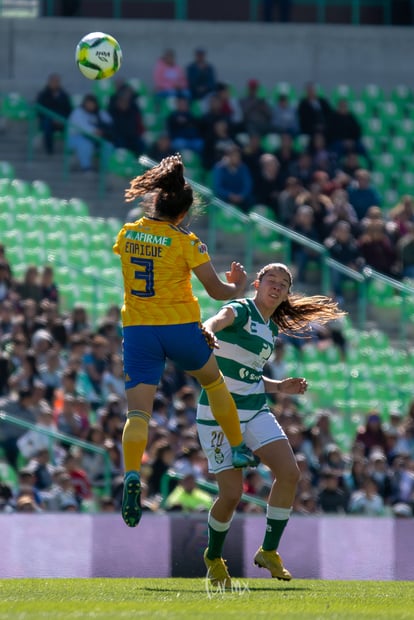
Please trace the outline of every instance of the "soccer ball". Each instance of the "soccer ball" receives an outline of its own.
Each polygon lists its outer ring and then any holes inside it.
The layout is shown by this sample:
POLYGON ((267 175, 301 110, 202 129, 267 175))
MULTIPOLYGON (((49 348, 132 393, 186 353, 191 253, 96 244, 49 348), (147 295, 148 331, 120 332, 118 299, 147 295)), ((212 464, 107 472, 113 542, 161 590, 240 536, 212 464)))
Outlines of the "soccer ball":
POLYGON ((100 32, 94 32, 86 35, 80 40, 76 48, 76 52, 75 56, 77 65, 82 74, 87 78, 93 80, 99 80, 108 78, 115 74, 120 68, 122 60, 122 51, 120 46, 116 39, 110 35, 100 32))

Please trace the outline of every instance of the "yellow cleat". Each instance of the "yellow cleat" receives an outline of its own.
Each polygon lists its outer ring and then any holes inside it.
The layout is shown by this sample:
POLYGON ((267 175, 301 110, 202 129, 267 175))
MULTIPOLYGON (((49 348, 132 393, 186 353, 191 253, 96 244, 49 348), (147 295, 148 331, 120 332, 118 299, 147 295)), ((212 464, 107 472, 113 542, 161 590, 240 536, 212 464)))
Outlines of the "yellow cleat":
POLYGON ((282 580, 291 580, 292 576, 288 570, 283 566, 282 560, 278 552, 271 550, 272 551, 267 551, 260 547, 256 553, 254 557, 254 564, 259 567, 268 569, 270 571, 272 578, 276 578, 282 580))
POLYGON ((222 589, 231 589, 231 578, 228 572, 225 560, 221 557, 210 560, 207 556, 207 548, 204 553, 204 561, 207 568, 207 577, 212 585, 218 587, 222 589))

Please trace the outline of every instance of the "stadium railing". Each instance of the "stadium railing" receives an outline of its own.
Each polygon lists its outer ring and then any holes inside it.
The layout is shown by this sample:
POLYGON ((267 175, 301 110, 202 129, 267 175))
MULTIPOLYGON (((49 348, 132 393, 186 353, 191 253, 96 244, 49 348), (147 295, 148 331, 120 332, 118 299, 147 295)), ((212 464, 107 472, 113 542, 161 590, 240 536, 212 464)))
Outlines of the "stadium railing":
MULTIPOLYGON (((169 3, 174 5, 174 17, 178 20, 186 20, 188 15, 188 0, 138 0, 142 3, 169 3)), ((111 0, 112 10, 111 10, 113 18, 118 19, 123 18, 123 10, 124 0, 111 0)), ((46 0, 45 16, 55 16, 59 10, 61 2, 56 0, 46 0)))
MULTIPOLYGON (((328 22, 328 11, 332 8, 349 8, 350 12, 350 23, 354 25, 359 25, 362 21, 361 17, 363 8, 379 8, 382 12, 382 23, 385 25, 391 25, 392 21, 392 4, 390 0, 295 0, 295 6, 301 6, 310 7, 315 9, 316 19, 317 23, 323 24, 328 22)), ((174 18, 177 20, 187 20, 189 4, 191 0, 136 0, 142 3, 154 4, 161 3, 168 3, 174 5, 174 18)), ((111 5, 110 11, 113 18, 118 19, 124 18, 123 6, 127 3, 123 0, 107 0, 107 4, 111 5)), ((249 0, 248 10, 249 12, 247 18, 251 21, 257 21, 259 18, 262 0, 249 0)), ((54 16, 59 14, 60 0, 46 0, 44 16, 54 16)), ((132 0, 128 0, 129 5, 132 0)))
MULTIPOLYGON (((180 482, 184 477, 183 475, 178 473, 173 470, 169 470, 161 477, 160 492, 162 498, 160 508, 165 508, 165 503, 170 491, 170 482, 180 482)), ((261 498, 254 495, 242 493, 241 502, 251 503, 266 510, 267 502, 261 498)), ((196 481, 196 486, 201 489, 206 491, 214 495, 218 495, 218 485, 207 481, 196 481)))
POLYGON ((104 475, 104 490, 107 495, 111 495, 111 483, 112 479, 111 472, 111 463, 110 456, 107 450, 93 444, 70 436, 60 432, 37 426, 27 421, 18 418, 4 411, 0 410, 0 420, 3 424, 6 422, 23 428, 29 431, 33 431, 48 437, 50 441, 49 446, 50 456, 53 464, 53 441, 57 441, 74 446, 78 447, 82 449, 102 456, 105 464, 104 475))
MULTIPOLYGON (((361 10, 366 7, 377 7, 382 9, 383 21, 383 25, 391 25, 391 4, 390 0, 295 0, 295 5, 300 5, 314 7, 316 8, 316 22, 322 24, 327 23, 327 9, 339 7, 349 7, 351 14, 351 23, 358 26, 361 22, 361 10)), ((258 20, 260 6, 262 5, 262 0, 250 0, 250 18, 253 22, 258 20)))

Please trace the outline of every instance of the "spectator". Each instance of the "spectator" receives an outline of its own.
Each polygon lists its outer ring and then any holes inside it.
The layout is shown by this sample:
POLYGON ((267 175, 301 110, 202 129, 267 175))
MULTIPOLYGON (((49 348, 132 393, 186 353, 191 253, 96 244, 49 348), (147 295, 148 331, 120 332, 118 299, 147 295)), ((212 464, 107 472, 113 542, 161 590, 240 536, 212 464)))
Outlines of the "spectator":
POLYGON ((290 175, 292 166, 296 161, 298 157, 298 152, 295 150, 293 138, 291 134, 287 132, 280 133, 280 142, 279 146, 274 153, 278 159, 281 167, 281 176, 285 181, 290 175))
POLYGON ((145 129, 141 113, 134 90, 127 84, 123 84, 111 98, 107 109, 112 120, 112 141, 115 148, 119 148, 126 149, 138 156, 144 152, 145 146, 143 136, 145 129))
POLYGON ((241 106, 237 98, 232 95, 230 87, 228 84, 221 82, 216 85, 216 94, 218 98, 219 104, 218 108, 221 115, 225 117, 230 122, 231 130, 236 133, 243 130, 243 123, 242 125, 243 118, 241 106))
POLYGON ((299 134, 299 126, 297 110, 296 106, 295 106, 290 103, 287 95, 282 93, 278 97, 272 111, 272 129, 279 134, 288 134, 293 137, 299 134))
POLYGON ((285 187, 279 195, 278 201, 279 205, 279 211, 280 223, 288 226, 292 224, 294 215, 296 213, 298 196, 302 193, 303 187, 298 178, 294 177, 289 177, 286 181, 285 187))
MULTIPOLYGON (((299 206, 294 217, 292 228, 295 232, 317 243, 320 241, 318 232, 315 225, 315 219, 314 212, 311 206, 304 204, 299 206)), ((305 282, 307 269, 310 262, 319 262, 320 257, 319 253, 304 244, 295 241, 292 245, 293 260, 297 268, 297 278, 298 282, 303 284, 305 282)))
POLYGON ((75 404, 75 398, 72 394, 66 393, 63 398, 62 410, 57 414, 57 427, 58 431, 71 437, 81 438, 84 428, 84 426, 81 415, 76 411, 75 404))
POLYGON ((22 364, 13 371, 10 376, 8 381, 8 385, 11 392, 14 393, 25 391, 30 391, 34 389, 35 381, 40 378, 35 352, 31 349, 27 349, 22 361, 22 364))
POLYGON ((55 456, 58 454, 58 450, 55 445, 56 442, 47 435, 37 431, 40 430, 44 430, 57 431, 56 426, 54 422, 52 409, 50 407, 47 403, 43 403, 41 407, 35 423, 35 428, 26 431, 18 438, 17 443, 18 448, 22 456, 27 460, 29 460, 43 450, 53 449, 55 456))
POLYGON ((325 97, 318 95, 315 85, 309 81, 305 87, 305 91, 304 96, 299 100, 298 111, 300 133, 311 136, 318 132, 322 133, 326 136, 329 127, 332 110, 330 105, 325 97))
MULTIPOLYGON (((352 233, 350 224, 346 221, 340 220, 335 225, 330 236, 325 239, 324 244, 327 248, 331 257, 332 258, 351 269, 358 271, 361 269, 365 262, 360 252, 358 244, 352 233)), ((335 269, 331 269, 331 279, 333 291, 335 296, 342 299, 343 295, 343 287, 344 283, 349 281, 349 276, 343 274, 339 271, 335 269)))
POLYGON ((216 84, 216 72, 214 67, 207 59, 207 53, 205 49, 197 48, 194 53, 194 59, 187 67, 187 80, 192 100, 204 102, 206 98, 214 91, 216 84))
POLYGON ((243 142, 242 149, 242 160, 248 167, 252 177, 253 183, 255 185, 259 178, 261 173, 261 157, 265 152, 262 146, 260 134, 250 134, 245 142, 243 142))
POLYGON ((398 204, 393 207, 388 213, 389 220, 395 225, 397 239, 408 233, 412 232, 412 226, 414 223, 414 197, 410 195, 403 195, 398 204))
POLYGON ((162 132, 156 139, 148 149, 148 156, 156 162, 160 162, 164 158, 173 155, 175 151, 171 142, 170 135, 166 132, 162 132))
POLYGON ((338 188, 331 194, 331 207, 323 220, 323 224, 325 229, 325 237, 330 235, 339 221, 346 221, 350 227, 352 235, 356 237, 359 235, 360 229, 359 221, 356 213, 353 207, 348 200, 348 194, 343 188, 338 188))
POLYGON ((189 97, 189 93, 187 80, 185 72, 181 66, 177 64, 175 51, 170 48, 166 48, 155 64, 153 75, 154 90, 156 95, 161 98, 184 96, 189 97))
POLYGON ((247 84, 247 90, 245 96, 240 99, 240 106, 242 114, 242 123, 243 129, 249 134, 253 134, 265 135, 271 131, 272 112, 270 106, 264 97, 260 95, 260 83, 255 79, 250 79, 247 84))
POLYGON ((53 154, 54 150, 54 142, 55 134, 63 131, 65 122, 72 110, 72 104, 69 94, 62 88, 61 81, 61 77, 55 73, 51 73, 48 78, 45 87, 37 94, 36 103, 62 118, 62 119, 51 117, 40 110, 38 115, 40 127, 43 137, 45 151, 49 154, 53 154))
MULTIPOLYGON (((105 475, 106 461, 105 456, 101 453, 90 450, 82 450, 80 461, 81 468, 85 471, 87 477, 92 487, 103 488, 105 483, 105 475)), ((99 424, 93 424, 90 427, 86 436, 86 441, 96 448, 104 448, 105 435, 102 428, 99 424)))
POLYGON ((203 146, 203 141, 201 137, 197 119, 190 110, 188 98, 183 97, 176 97, 176 109, 169 114, 166 120, 166 125, 173 149, 179 152, 186 149, 201 153, 203 146))
POLYGON ((368 265, 377 271, 392 278, 399 277, 398 264, 398 258, 396 249, 386 232, 385 223, 381 221, 373 221, 367 225, 365 232, 361 235, 358 241, 360 252, 366 263, 368 265))
POLYGON ((230 148, 236 145, 236 143, 232 135, 229 121, 223 118, 219 118, 213 125, 209 134, 205 135, 202 156, 203 167, 207 170, 211 170, 226 154, 230 148))
POLYGON ((36 313, 36 304, 39 304, 42 298, 42 293, 43 293, 40 281, 40 276, 38 267, 35 265, 30 265, 25 269, 23 280, 17 283, 17 292, 21 300, 26 301, 27 299, 30 303, 26 304, 31 306, 31 310, 34 316, 36 313))
POLYGON ((229 133, 232 133, 231 122, 229 115, 224 112, 222 108, 222 103, 220 98, 217 93, 217 87, 213 94, 208 97, 207 104, 207 110, 199 117, 200 128, 201 134, 204 140, 206 141, 211 133, 217 121, 221 121, 223 120, 227 122, 229 127, 229 133))
POLYGON ((386 453, 387 445, 386 439, 382 425, 381 419, 377 411, 372 411, 367 415, 365 425, 361 426, 357 431, 355 441, 362 444, 364 447, 364 455, 369 458, 373 450, 378 448, 386 453))
POLYGON ((52 265, 45 265, 42 272, 40 277, 40 281, 42 300, 48 300, 56 304, 60 303, 59 302, 59 296, 58 287, 54 279, 54 271, 52 265))
POLYGON ((177 510, 187 512, 195 512, 208 511, 211 507, 213 503, 213 499, 210 494, 196 487, 196 478, 194 473, 187 473, 182 480, 167 497, 165 503, 166 510, 177 510))
POLYGON ((312 160, 312 157, 308 151, 304 151, 299 153, 296 159, 292 163, 289 170, 289 174, 294 177, 305 187, 309 187, 311 183, 314 178, 314 173, 315 171, 312 160))
POLYGON ((10 269, 8 263, 4 260, 0 260, 0 302, 4 302, 6 299, 10 299, 11 294, 13 286, 12 279, 10 273, 10 269))
POLYGON ((92 337, 90 349, 84 354, 83 363, 85 372, 82 375, 83 384, 82 393, 96 410, 102 402, 102 383, 104 374, 108 367, 108 340, 103 336, 96 334, 92 337))
POLYGON ((328 173, 329 178, 334 177, 335 165, 335 159, 328 147, 327 141, 324 133, 316 130, 310 138, 307 149, 312 159, 312 165, 315 170, 323 170, 328 173))
POLYGON ((148 479, 148 496, 151 497, 156 496, 161 494, 163 477, 173 464, 175 459, 174 449, 164 440, 160 440, 156 446, 153 459, 149 462, 150 468, 150 473, 148 479))
POLYGON ((240 147, 234 146, 229 148, 225 157, 213 167, 213 190, 217 197, 237 207, 246 213, 252 204, 252 178, 248 168, 242 161, 240 147))
POLYGON ((79 507, 81 506, 84 501, 90 499, 92 495, 92 490, 91 483, 85 471, 80 464, 81 456, 79 452, 75 451, 73 452, 69 451, 64 458, 63 464, 72 481, 76 500, 79 507))
POLYGON ((366 477, 363 482, 362 488, 352 492, 349 501, 349 511, 351 514, 355 514, 367 516, 383 516, 385 513, 385 509, 384 500, 378 492, 378 486, 374 478, 370 477, 366 477))
POLYGON ((93 170, 95 156, 99 156, 100 164, 106 169, 109 157, 113 150, 113 146, 111 142, 113 138, 112 120, 107 111, 99 109, 99 104, 97 98, 92 94, 86 94, 83 98, 81 104, 72 111, 69 117, 68 146, 75 154, 78 160, 82 172, 88 173, 93 170))
POLYGON ((275 221, 279 221, 278 197, 283 188, 279 174, 280 172, 280 166, 276 156, 269 153, 264 153, 260 158, 260 171, 253 188, 255 202, 261 204, 265 205, 271 208, 273 212, 275 221))
POLYGON ((396 244, 397 259, 400 265, 401 275, 402 278, 406 278, 414 280, 414 222, 406 225, 407 232, 399 238, 396 244))
POLYGON ((354 114, 350 110, 346 99, 339 99, 335 110, 333 110, 330 119, 328 130, 328 144, 339 160, 350 153, 355 153, 364 157, 370 169, 372 165, 370 156, 362 140, 362 130, 359 122, 354 114))
POLYGON ((318 504, 323 513, 334 514, 345 514, 348 510, 348 495, 339 485, 340 481, 337 473, 328 469, 326 469, 321 472, 321 477, 320 490, 318 494, 318 504))
POLYGON ((354 208, 360 221, 366 216, 368 209, 372 206, 381 206, 381 198, 377 190, 371 184, 371 176, 369 171, 365 169, 358 169, 355 174, 355 180, 348 189, 349 199, 350 202, 354 208))
MULTIPOLYGON (((10 395, 0 400, 0 409, 6 413, 21 420, 34 424, 37 420, 31 406, 33 402, 33 391, 25 389, 18 392, 17 397, 14 395, 10 395)), ((25 433, 25 429, 10 422, 3 421, 0 428, 0 447, 3 449, 6 460, 12 467, 16 468, 18 460, 19 452, 17 441, 25 433)))
POLYGON ((364 481, 368 472, 367 465, 368 461, 364 456, 360 455, 354 455, 349 467, 345 468, 342 478, 343 485, 345 490, 350 494, 355 491, 361 489, 364 481))
POLYGON ((403 504, 409 507, 411 511, 411 515, 413 515, 414 503, 414 474, 410 465, 410 456, 408 453, 400 451, 395 457, 391 467, 391 493, 390 500, 392 505, 403 504))

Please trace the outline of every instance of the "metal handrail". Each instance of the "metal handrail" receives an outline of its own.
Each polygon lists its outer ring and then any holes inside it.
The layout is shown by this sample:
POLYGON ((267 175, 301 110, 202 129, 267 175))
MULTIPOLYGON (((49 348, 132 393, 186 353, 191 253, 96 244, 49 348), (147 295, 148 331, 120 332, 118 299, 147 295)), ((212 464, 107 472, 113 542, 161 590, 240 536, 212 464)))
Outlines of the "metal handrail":
POLYGON ((107 450, 88 442, 70 436, 60 432, 37 426, 25 420, 20 419, 0 409, 0 420, 4 422, 8 422, 23 428, 37 432, 52 439, 71 444, 82 449, 102 455, 105 463, 104 482, 105 493, 109 495, 111 494, 111 463, 109 454, 107 450))
MULTIPOLYGON (((162 499, 161 501, 160 508, 165 507, 166 500, 169 494, 169 485, 170 481, 178 481, 183 480, 184 476, 172 470, 169 470, 161 476, 160 491, 162 499)), ((267 505, 266 501, 254 495, 243 493, 240 501, 251 503, 265 509, 267 505)), ((196 486, 199 488, 215 495, 218 495, 218 485, 215 483, 211 483, 207 481, 202 481, 196 480, 196 486)))

